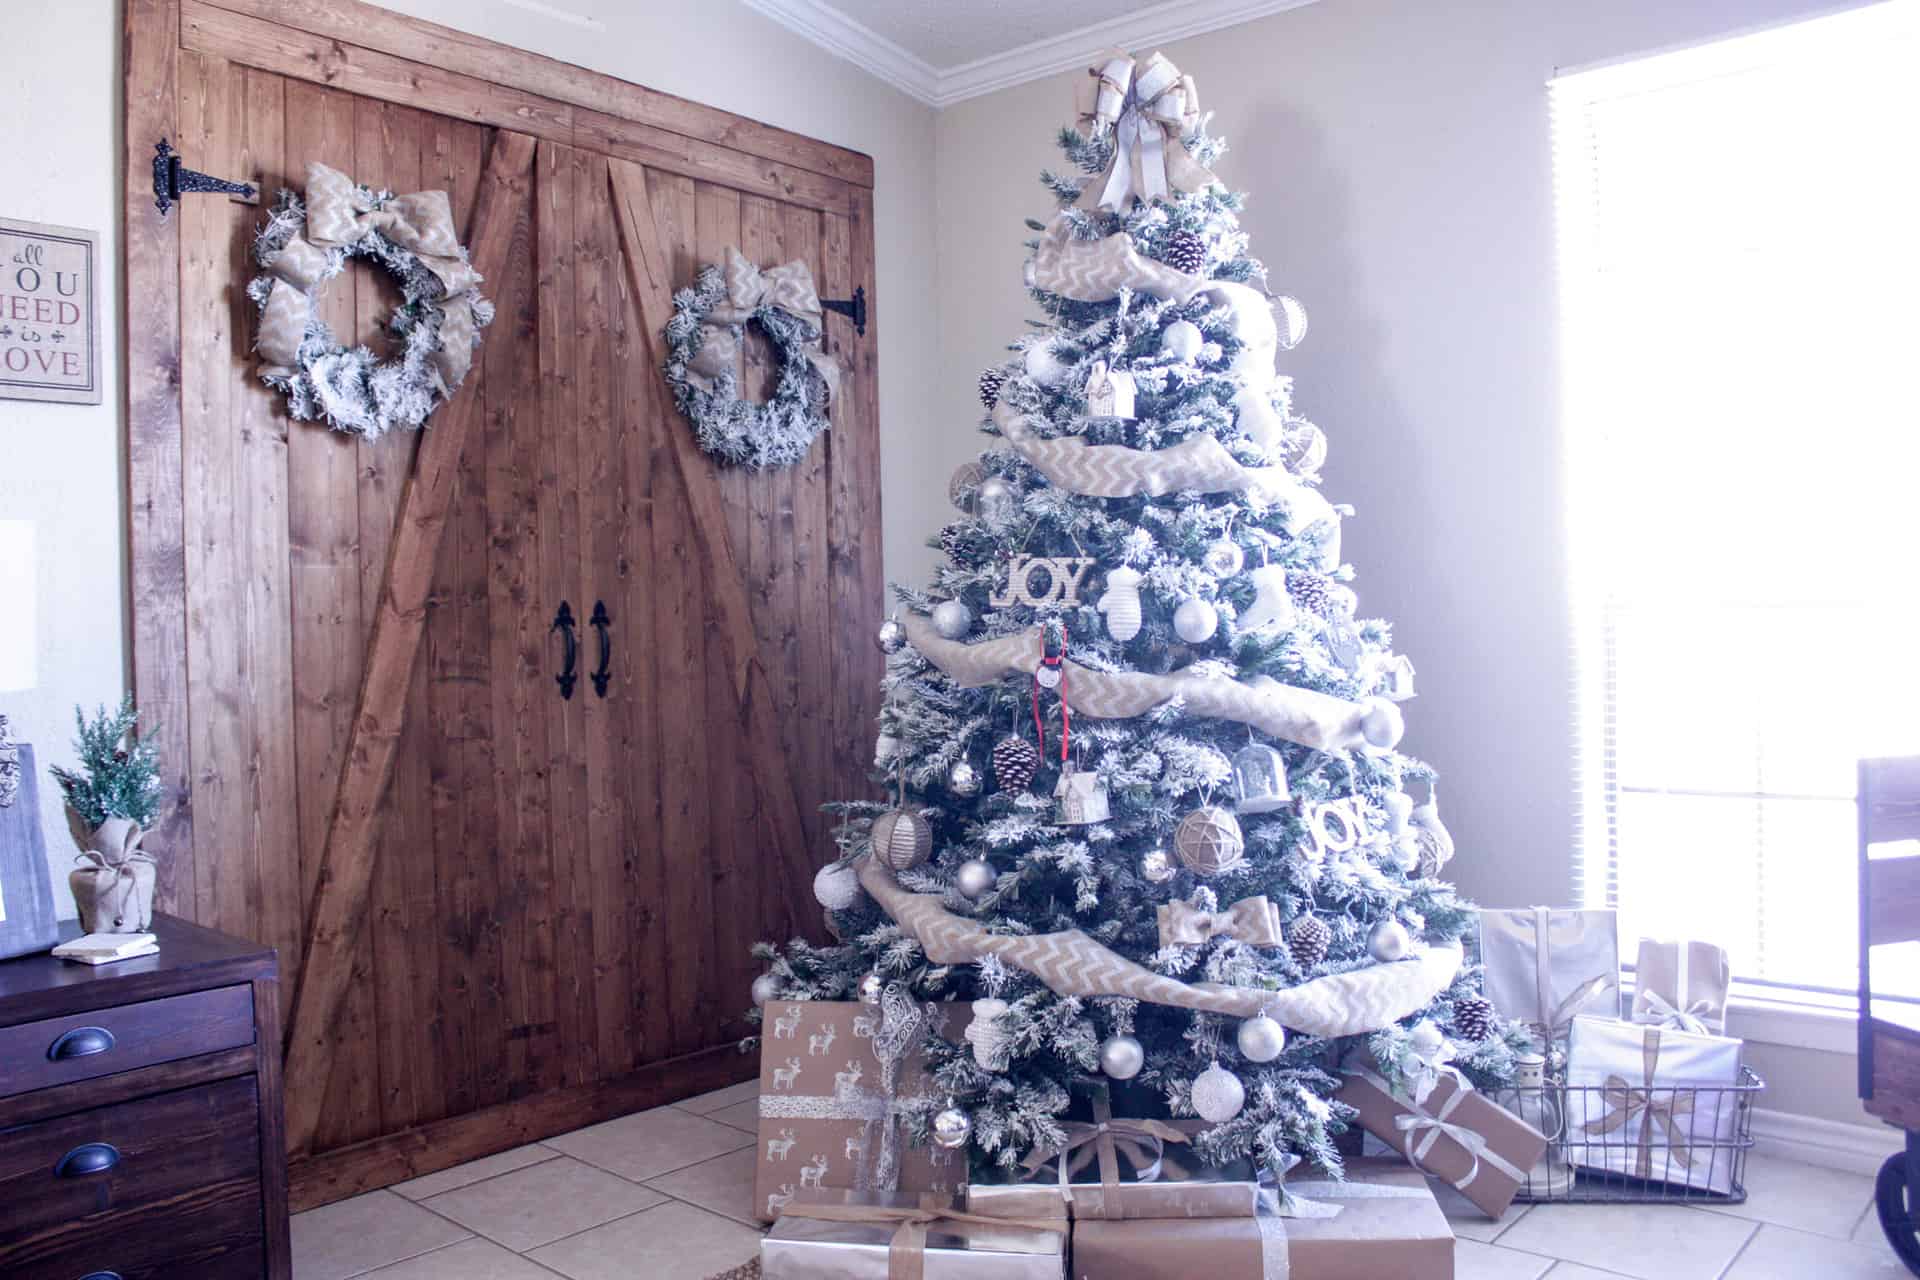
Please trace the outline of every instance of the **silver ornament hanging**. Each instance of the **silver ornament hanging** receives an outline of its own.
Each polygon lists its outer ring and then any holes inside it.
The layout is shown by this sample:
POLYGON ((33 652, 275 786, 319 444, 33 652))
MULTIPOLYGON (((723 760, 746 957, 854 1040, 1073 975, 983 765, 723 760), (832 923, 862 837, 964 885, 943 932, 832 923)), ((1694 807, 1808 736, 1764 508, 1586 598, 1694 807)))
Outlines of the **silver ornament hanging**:
POLYGON ((982 788, 982 781, 979 773, 969 761, 963 759, 955 762, 948 771, 947 780, 947 788, 953 795, 963 798, 969 798, 978 794, 982 788))
POLYGON ((1027 377, 1041 386, 1050 388, 1059 386, 1066 378, 1070 365, 1060 357, 1050 341, 1043 340, 1026 349, 1023 362, 1027 377))
POLYGON ((1186 815, 1176 827, 1173 839, 1175 854, 1184 866, 1202 876, 1218 875, 1238 868, 1244 860, 1245 839, 1238 822, 1230 812, 1217 806, 1204 806, 1186 815))
POLYGON ((1245 1089, 1239 1078, 1219 1065, 1217 1061, 1196 1078, 1191 1088, 1191 1102, 1196 1113, 1204 1120, 1216 1124, 1230 1120, 1240 1112, 1245 1103, 1245 1089))
POLYGON ((1251 1062, 1266 1063, 1278 1058, 1285 1048, 1285 1032, 1281 1024, 1263 1012, 1242 1022, 1236 1032, 1236 1044, 1241 1054, 1251 1062))
POLYGON ((969 608, 960 600, 946 600, 935 606, 932 612, 931 621, 936 631, 945 638, 955 640, 965 637, 972 628, 973 616, 969 608))
POLYGON ((1129 1080, 1138 1074, 1144 1066, 1144 1050, 1140 1041, 1132 1035, 1113 1035, 1101 1043, 1099 1050, 1100 1069, 1109 1077, 1116 1080, 1129 1080))
POLYGON ((1213 636, 1218 626, 1218 612, 1210 602, 1200 597, 1190 597, 1178 606, 1173 617, 1174 629, 1181 639, 1192 645, 1204 642, 1213 636))
POLYGON ((897 653, 906 643, 907 635, 904 627, 896 618, 889 618, 881 624, 876 636, 876 641, 882 652, 889 654, 897 653))
POLYGON ((858 986, 858 997, 861 1002, 868 1005, 879 1005, 885 990, 885 981, 876 970, 864 976, 858 986))
POLYGON ((1165 848, 1156 846, 1142 854, 1139 861, 1139 872, 1143 879, 1152 884, 1162 884, 1172 879, 1178 871, 1173 859, 1165 848))
POLYGON ((1165 329, 1161 336, 1161 350, 1163 354, 1183 362, 1191 362, 1200 354, 1204 341, 1204 336, 1198 326, 1187 320, 1176 320, 1165 329))
POLYGON ((858 899, 862 891, 857 873, 852 865, 847 863, 834 863, 822 868, 814 878, 814 891, 819 904, 830 911, 842 911, 851 907, 858 899))
POLYGON ((763 1006, 769 1002, 778 998, 780 989, 778 980, 772 973, 763 973, 754 979, 751 986, 751 996, 755 1006, 763 1006))
POLYGON ((977 491, 977 512, 980 517, 989 521, 1002 521, 1011 516, 1018 502, 1018 491, 1005 477, 991 476, 981 482, 977 491))
POLYGON ((1232 777, 1236 800, 1236 810, 1243 814, 1262 814, 1281 808, 1290 801, 1285 762, 1279 751, 1267 744, 1251 743, 1235 753, 1231 759, 1232 777))
POLYGON ((1379 921, 1370 933, 1368 946, 1370 954, 1378 961, 1389 963, 1406 958, 1412 951, 1412 939, 1406 928, 1398 920, 1389 918, 1379 921))
POLYGON ((924 817, 904 809, 894 809, 882 813, 872 821, 871 845, 875 857, 896 872, 912 869, 926 862, 931 853, 932 830, 924 817))
POLYGON ((993 888, 997 882, 997 873, 994 867, 984 859, 972 858, 962 863, 955 874, 955 888, 962 896, 970 900, 978 899, 993 888))
POLYGON ((960 1148, 968 1142, 972 1131, 972 1123, 967 1114, 951 1104, 935 1115, 931 1123, 931 1140, 939 1147, 950 1150, 960 1148))
POLYGON ((1404 733, 1404 719, 1398 707, 1391 701, 1378 697, 1369 697, 1363 701, 1359 726, 1366 741, 1375 748, 1390 749, 1396 747, 1404 733))
POLYGON ((1207 571, 1217 577, 1227 577, 1239 573, 1244 564, 1244 552, 1238 544, 1230 539, 1222 538, 1210 544, 1203 553, 1202 562, 1207 571))

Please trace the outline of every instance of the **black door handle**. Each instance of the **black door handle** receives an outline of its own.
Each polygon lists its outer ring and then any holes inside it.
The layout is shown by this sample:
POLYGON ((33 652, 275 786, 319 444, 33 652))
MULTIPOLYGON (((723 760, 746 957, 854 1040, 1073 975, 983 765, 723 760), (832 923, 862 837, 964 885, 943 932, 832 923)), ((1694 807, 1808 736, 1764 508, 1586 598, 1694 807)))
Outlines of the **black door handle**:
POLYGON ((611 651, 610 628, 611 620, 603 601, 596 600, 589 624, 596 629, 598 640, 598 666, 590 677, 597 695, 601 698, 606 698, 610 677, 610 663, 611 651))
POLYGON ((120 1152, 111 1144, 96 1142, 77 1146, 68 1152, 57 1162, 54 1171, 55 1177, 72 1178, 88 1176, 106 1172, 117 1166, 121 1158, 120 1152))
POLYGON ((92 1026, 84 1026, 71 1029, 59 1036, 48 1049, 47 1056, 50 1061, 61 1061, 91 1056, 106 1052, 115 1046, 115 1038, 107 1028, 92 1026))
POLYGON ((98 1271, 84 1276, 80 1280, 125 1280, 120 1273, 113 1271, 98 1271))
POLYGON ((563 700, 571 700, 577 679, 576 671, 577 659, 577 640, 575 632, 575 619, 568 602, 562 601, 549 632, 557 630, 562 633, 564 645, 563 667, 556 679, 563 700))

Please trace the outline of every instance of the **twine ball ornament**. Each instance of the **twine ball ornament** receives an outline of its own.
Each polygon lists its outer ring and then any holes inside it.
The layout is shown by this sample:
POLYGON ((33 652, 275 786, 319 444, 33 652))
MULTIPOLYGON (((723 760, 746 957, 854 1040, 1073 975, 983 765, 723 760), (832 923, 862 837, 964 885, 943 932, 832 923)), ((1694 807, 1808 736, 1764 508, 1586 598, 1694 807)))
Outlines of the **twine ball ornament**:
POLYGON ((1244 551, 1237 543, 1226 537, 1210 543, 1203 553, 1202 560, 1203 567, 1216 577, 1228 577, 1240 572, 1245 563, 1244 551))
POLYGON ((1218 612, 1210 602, 1200 597, 1190 597, 1179 605, 1175 611, 1173 619, 1174 629, 1181 639, 1191 644, 1203 643, 1213 636, 1218 627, 1218 612))
POLYGON ((1454 1025, 1456 1033, 1464 1040, 1476 1042, 1484 1040, 1491 1034, 1494 1023, 1494 1011, 1491 1002, 1483 996, 1475 995, 1462 998, 1454 1003, 1454 1025))
POLYGON ((1000 368, 991 368, 982 372, 978 380, 979 394, 984 407, 990 410, 995 407, 1006 378, 1006 373, 1000 368))
POLYGON ((1204 344, 1204 336, 1198 326, 1187 320, 1176 320, 1165 329, 1161 336, 1161 350, 1163 354, 1184 363, 1190 363, 1198 356, 1204 344))
POLYGON ((1177 868, 1173 859, 1164 847, 1155 846, 1141 855, 1138 866, 1140 876, 1150 884, 1163 884, 1171 880, 1177 873, 1177 868))
POLYGON ((997 873, 993 866, 983 859, 973 858, 962 863, 955 873, 955 888, 962 896, 970 900, 976 900, 996 886, 997 873))
POLYGON ((1284 1028, 1264 1011, 1253 1017, 1242 1021, 1236 1033, 1236 1045, 1242 1055, 1255 1064, 1274 1061, 1284 1051, 1286 1040, 1284 1028))
POLYGON ((883 813, 874 819, 871 831, 871 840, 874 856, 895 872, 909 870, 925 863, 930 856, 932 836, 930 826, 924 817, 904 809, 896 808, 883 813))
POLYGON ((931 1137, 936 1146, 950 1150, 960 1148, 968 1142, 972 1131, 972 1122, 965 1112, 954 1106, 950 1100, 948 1106, 935 1115, 931 1124, 931 1137))
POLYGON ((946 781, 947 789, 954 795, 961 798, 970 798, 980 793, 983 784, 979 773, 969 761, 963 759, 955 762, 949 769, 946 781))
POLYGON ((1190 231, 1180 231, 1168 236, 1162 247, 1161 260, 1178 271, 1189 274, 1196 274, 1205 266, 1207 253, 1206 240, 1200 235, 1190 231))
POLYGON ((1121 1034, 1108 1037, 1099 1047, 1099 1061, 1101 1069, 1109 1078, 1122 1081, 1134 1078, 1144 1066, 1144 1050, 1140 1041, 1133 1036, 1121 1034))
POLYGON ((885 987, 885 981, 877 971, 870 971, 860 981, 857 991, 860 1002, 867 1005, 879 1006, 885 987))
POLYGON ((1240 1112, 1245 1103, 1245 1089, 1239 1078, 1219 1065, 1217 1060, 1194 1080, 1191 1090, 1191 1101, 1196 1114, 1210 1123, 1219 1124, 1230 1120, 1240 1112))
POLYGON ((980 483, 977 492, 977 508, 979 516, 990 521, 1004 520, 1013 514, 1018 502, 1018 493, 1014 486, 1002 476, 989 476, 980 483))
POLYGON ((1232 813, 1218 806, 1207 805, 1190 812, 1177 824, 1173 839, 1175 853, 1181 863, 1196 874, 1204 876, 1219 875, 1237 868, 1244 862, 1245 848, 1244 834, 1232 813))
POLYGON ((1039 752, 1032 743, 1015 734, 1008 734, 997 743, 991 753, 994 775, 1000 790, 1016 792, 1027 790, 1039 767, 1039 752))
POLYGON ((1404 717, 1397 705, 1388 699, 1374 696, 1365 699, 1359 725, 1363 736, 1370 745, 1384 750, 1394 748, 1403 737, 1405 726, 1404 717))
POLYGON ((779 981, 772 973, 763 973, 754 979, 751 986, 751 997, 755 1006, 760 1007, 779 997, 779 981))
POLYGON ((816 899, 822 907, 830 911, 845 911, 857 902, 862 891, 855 868, 850 863, 834 863, 822 868, 816 875, 813 884, 816 899))
POLYGON ((936 631, 947 640, 959 640, 966 636, 973 626, 973 616, 969 608, 960 600, 954 599, 941 602, 932 610, 931 621, 936 631))
POLYGON ((1378 922, 1371 932, 1368 945, 1369 953, 1377 960, 1384 963, 1396 962, 1405 958, 1411 953, 1413 946, 1412 939, 1405 926, 1395 919, 1388 918, 1378 922))
POLYGON ((890 655, 898 652, 908 642, 904 626, 895 618, 889 618, 881 624, 876 635, 876 642, 882 652, 890 655))
POLYGON ((985 469, 979 462, 967 462, 956 468, 950 479, 948 492, 951 505, 969 515, 974 514, 977 506, 977 489, 987 476, 985 469))
POLYGON ((1042 341, 1028 348, 1024 357, 1024 367, 1028 377, 1042 387, 1055 388, 1065 382, 1070 366, 1058 356, 1051 343, 1042 341))
POLYGON ((1332 939, 1331 928, 1316 916, 1308 915, 1298 918, 1287 930, 1286 939, 1288 950, 1294 961, 1302 970, 1310 971, 1319 965, 1327 955, 1332 939))

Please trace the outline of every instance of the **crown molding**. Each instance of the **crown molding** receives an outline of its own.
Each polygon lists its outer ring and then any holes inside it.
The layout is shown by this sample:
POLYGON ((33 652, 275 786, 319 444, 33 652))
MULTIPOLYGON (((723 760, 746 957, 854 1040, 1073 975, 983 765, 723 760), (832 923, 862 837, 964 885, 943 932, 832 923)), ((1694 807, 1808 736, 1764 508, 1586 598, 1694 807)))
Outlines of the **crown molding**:
POLYGON ((749 7, 935 109, 1061 72, 1083 68, 1092 54, 1104 48, 1144 49, 1299 8, 1316 0, 1174 0, 950 68, 937 68, 820 0, 742 0, 749 7))

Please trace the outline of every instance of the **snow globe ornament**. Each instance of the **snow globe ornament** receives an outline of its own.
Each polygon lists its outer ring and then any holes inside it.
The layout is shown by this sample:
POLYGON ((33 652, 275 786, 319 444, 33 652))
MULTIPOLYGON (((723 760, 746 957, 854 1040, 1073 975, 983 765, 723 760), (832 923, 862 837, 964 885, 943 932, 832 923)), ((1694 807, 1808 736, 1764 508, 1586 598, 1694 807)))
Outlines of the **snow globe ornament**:
POLYGON ((1234 816, 1222 807, 1207 805, 1188 813, 1175 828, 1174 849, 1179 861, 1190 870, 1202 876, 1218 875, 1238 868, 1245 859, 1245 836, 1234 816))
POLYGON ((1107 821, 1110 816, 1109 798, 1105 782, 1098 773, 1069 770, 1063 773, 1056 788, 1055 797, 1058 803, 1056 821, 1062 825, 1087 825, 1107 821))
POLYGON ((1193 645, 1204 642, 1213 636, 1218 626, 1218 613, 1214 606, 1208 601, 1199 597, 1189 597, 1176 609, 1173 620, 1174 629, 1181 639, 1193 645))
POLYGON ((1195 1079, 1191 1091, 1191 1101, 1196 1113, 1210 1123, 1219 1124, 1230 1120, 1240 1112, 1245 1102, 1245 1088, 1239 1078, 1215 1062, 1195 1079))
POLYGON ((1105 360, 1095 360, 1083 390, 1087 406, 1086 420, 1091 423, 1117 423, 1133 420, 1137 389, 1132 374, 1111 368, 1105 360))
POLYGON ((1289 629, 1295 624, 1296 614, 1287 586, 1287 570, 1281 565, 1267 564, 1254 569, 1248 576, 1255 589, 1255 599, 1239 616, 1238 627, 1242 633, 1272 627, 1289 629))
POLYGON ((1290 801, 1284 758, 1278 750, 1263 743, 1251 743, 1235 753, 1231 760, 1232 776, 1236 799, 1236 811, 1245 814, 1262 814, 1281 808, 1290 801))
POLYGON ((1185 320, 1176 320, 1164 330, 1161 337, 1161 349, 1163 354, 1185 363, 1190 363, 1199 355, 1204 343, 1204 337, 1197 325, 1185 320))
POLYGON ((1095 603, 1096 610, 1104 614, 1108 633, 1117 642, 1125 643, 1137 636, 1143 624, 1139 588, 1144 575, 1130 567, 1122 566, 1107 572, 1104 592, 1095 603))
POLYGON ((973 619, 970 609, 960 600, 955 599, 942 602, 934 607, 930 618, 935 629, 943 638, 956 641, 966 636, 972 627, 973 619))

